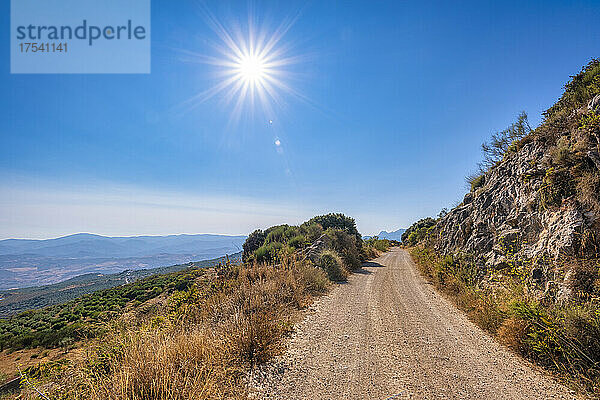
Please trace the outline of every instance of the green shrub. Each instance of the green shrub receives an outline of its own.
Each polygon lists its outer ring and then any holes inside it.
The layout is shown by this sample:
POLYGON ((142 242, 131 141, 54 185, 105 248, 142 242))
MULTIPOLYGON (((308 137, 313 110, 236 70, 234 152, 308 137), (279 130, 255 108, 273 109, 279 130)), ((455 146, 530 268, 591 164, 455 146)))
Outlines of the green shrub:
POLYGON ((362 237, 356 228, 356 224, 354 219, 345 215, 341 213, 330 213, 328 214, 314 217, 308 221, 308 224, 312 224, 314 223, 318 224, 325 230, 332 228, 333 229, 337 229, 355 237, 359 244, 362 242, 362 237))
POLYGON ((370 247, 382 252, 384 252, 388 251, 391 246, 391 244, 390 240, 386 239, 380 239, 376 236, 374 236, 365 241, 364 242, 365 247, 370 247))
POLYGON ((349 270, 354 270, 360 268, 362 264, 359 244, 358 244, 355 236, 338 229, 328 228, 325 233, 331 240, 331 245, 333 249, 341 258, 345 267, 349 270))
POLYGON ((600 93, 600 59, 592 59, 581 71, 580 73, 572 77, 570 81, 565 86, 565 91, 561 97, 554 105, 544 112, 545 119, 550 122, 561 117, 565 112, 580 108, 587 104, 587 101, 596 94, 600 93))
POLYGON ((315 222, 304 222, 300 227, 301 231, 304 235, 307 241, 310 243, 314 242, 317 239, 323 234, 323 227, 319 224, 315 222))
POLYGON ((524 353, 549 368, 568 373, 572 375, 585 374, 588 378, 600 383, 600 323, 600 308, 590 303, 584 306, 566 306, 549 309, 536 302, 530 301, 518 301, 513 304, 512 308, 515 315, 526 323, 526 334, 523 345, 524 353))
POLYGON ((466 180, 467 182, 470 186, 470 191, 473 192, 484 185, 485 183, 485 174, 481 173, 482 174, 475 174, 467 176, 466 180))
POLYGON ((318 239, 323 233, 323 227, 327 227, 325 232, 331 239, 331 246, 340 256, 344 264, 349 270, 359 268, 362 260, 362 240, 353 219, 342 214, 328 214, 315 217, 299 226, 280 225, 271 227, 264 231, 256 231, 251 234, 245 244, 243 260, 248 261, 255 261, 261 263, 268 263, 279 262, 318 239), (253 253, 245 253, 254 248, 253 253), (255 248, 261 241, 263 242, 259 247, 255 248))
POLYGON ((281 226, 276 226, 269 228, 266 232, 266 238, 265 243, 273 243, 277 242, 281 243, 285 243, 289 237, 293 237, 294 233, 288 233, 291 227, 287 225, 279 225, 281 226))
POLYGON ((478 165, 478 172, 468 175, 465 179, 472 192, 481 187, 485 184, 485 173, 491 168, 503 160, 508 153, 514 153, 518 151, 526 139, 529 138, 533 131, 528 122, 528 117, 525 112, 521 112, 518 116, 516 121, 507 128, 502 131, 493 134, 488 142, 484 142, 481 147, 483 155, 483 160, 478 165))
POLYGON ((333 281, 345 281, 348 276, 348 271, 344 267, 341 259, 336 252, 329 250, 322 252, 318 262, 318 266, 323 269, 326 273, 329 279, 333 281))
POLYGON ((251 233, 246 240, 243 245, 243 249, 242 258, 243 261, 247 261, 254 252, 264 244, 266 237, 265 233, 259 229, 251 233))
POLYGON ((433 218, 429 217, 420 220, 414 223, 403 233, 401 237, 403 244, 410 246, 415 245, 420 239, 424 237, 427 232, 427 229, 435 226, 436 222, 433 218), (413 235, 411 238, 411 233, 413 235))
POLYGON ((279 242, 274 242, 265 244, 258 249, 254 252, 254 256, 257 262, 261 263, 268 262, 272 262, 277 260, 281 250, 284 246, 284 244, 279 242))
POLYGON ((506 153, 510 151, 517 151, 519 147, 519 141, 523 139, 531 133, 532 129, 528 122, 528 117, 525 112, 521 112, 518 116, 516 121, 503 131, 494 133, 489 142, 483 143, 481 147, 484 157, 481 167, 482 172, 494 166, 503 159, 506 153))
POLYGON ((303 248, 306 244, 307 243, 306 238, 302 235, 298 235, 293 237, 293 238, 289 240, 288 245, 296 249, 298 249, 303 248))

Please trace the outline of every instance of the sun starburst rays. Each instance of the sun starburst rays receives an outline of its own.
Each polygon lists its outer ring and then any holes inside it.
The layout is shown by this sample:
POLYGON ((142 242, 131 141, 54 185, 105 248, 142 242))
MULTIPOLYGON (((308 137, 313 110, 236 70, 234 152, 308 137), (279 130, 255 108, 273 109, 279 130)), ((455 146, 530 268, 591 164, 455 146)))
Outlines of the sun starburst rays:
POLYGON ((216 35, 217 42, 208 42, 213 49, 212 55, 204 55, 183 51, 189 61, 212 66, 215 79, 213 85, 189 99, 184 105, 191 108, 212 98, 219 98, 230 109, 232 121, 238 120, 244 112, 254 113, 258 107, 267 115, 272 115, 276 108, 284 107, 286 95, 302 98, 287 82, 292 74, 290 67, 301 62, 303 57, 291 54, 291 47, 282 43, 282 39, 294 23, 295 19, 286 19, 276 30, 269 32, 263 24, 258 30, 254 19, 250 18, 245 29, 236 24, 228 28, 211 15, 207 15, 206 20, 216 35))

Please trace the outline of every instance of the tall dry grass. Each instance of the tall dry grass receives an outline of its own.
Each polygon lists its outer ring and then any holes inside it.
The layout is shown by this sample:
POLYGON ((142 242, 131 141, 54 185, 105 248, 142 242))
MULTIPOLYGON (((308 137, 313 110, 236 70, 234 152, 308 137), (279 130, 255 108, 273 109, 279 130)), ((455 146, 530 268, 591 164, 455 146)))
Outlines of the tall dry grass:
POLYGON ((276 266, 254 264, 222 267, 213 280, 194 283, 187 291, 173 293, 166 311, 149 315, 138 325, 115 324, 106 336, 89 344, 85 353, 78 362, 46 376, 31 376, 32 386, 22 391, 20 398, 27 399, 39 398, 33 386, 53 399, 126 400, 141 400, 242 399, 247 397, 245 374, 253 365, 267 361, 282 350, 282 339, 290 330, 299 310, 308 305, 315 296, 325 292, 331 283, 323 270, 289 257, 276 266))
POLYGON ((492 285, 480 285, 480 280, 468 270, 476 267, 467 260, 456 257, 441 257, 428 247, 420 246, 411 249, 411 254, 425 277, 446 294, 462 309, 473 322, 496 337, 500 342, 522 355, 562 377, 571 385, 595 398, 600 398, 600 309, 596 297, 590 296, 592 286, 596 284, 598 275, 597 263, 578 267, 573 279, 572 288, 576 297, 573 301, 563 304, 542 302, 531 292, 521 278, 514 276, 510 280, 497 281, 492 285))

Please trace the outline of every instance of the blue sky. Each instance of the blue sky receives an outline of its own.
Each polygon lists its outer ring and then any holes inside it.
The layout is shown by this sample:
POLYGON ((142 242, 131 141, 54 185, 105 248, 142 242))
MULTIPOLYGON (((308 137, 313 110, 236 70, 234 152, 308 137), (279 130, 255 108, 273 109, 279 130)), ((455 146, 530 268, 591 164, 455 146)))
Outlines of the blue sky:
POLYGON ((537 126, 541 113, 560 96, 564 83, 591 59, 600 55, 600 1, 480 2, 321 1, 305 2, 254 2, 251 7, 260 26, 274 29, 285 17, 299 16, 280 44, 301 61, 289 67, 287 80, 308 102, 282 91, 283 105, 268 113, 244 114, 238 122, 232 123, 232 106, 216 96, 186 109, 184 102, 215 85, 215 66, 189 62, 180 49, 205 56, 215 52, 208 42, 219 39, 206 23, 204 8, 226 26, 245 25, 250 3, 225 1, 191 2, 152 1, 152 73, 145 75, 11 75, 9 61, 9 2, 2 2, 0 13, 1 38, 0 91, 0 237, 51 237, 77 232, 119 235, 211 232, 241 234, 277 223, 299 223, 317 213, 340 211, 355 217, 363 234, 400 228, 458 202, 466 191, 464 179, 480 158, 479 146, 493 131, 503 129, 524 109, 537 126))

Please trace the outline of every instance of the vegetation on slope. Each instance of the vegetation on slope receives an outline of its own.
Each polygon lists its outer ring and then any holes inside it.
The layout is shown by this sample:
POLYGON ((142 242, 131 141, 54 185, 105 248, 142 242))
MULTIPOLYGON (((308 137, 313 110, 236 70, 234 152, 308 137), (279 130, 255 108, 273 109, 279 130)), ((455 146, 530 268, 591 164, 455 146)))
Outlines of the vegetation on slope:
POLYGON ((398 241, 386 239, 380 239, 376 235, 364 241, 365 246, 365 250, 369 253, 367 258, 373 258, 377 256, 377 252, 387 252, 391 246, 400 244, 398 241))
POLYGON ((426 237, 430 230, 435 224, 436 221, 432 217, 428 217, 420 220, 414 223, 403 233, 402 238, 402 243, 407 246, 413 246, 426 237))
MULTIPOLYGON (((466 178, 473 191, 485 184, 485 174, 508 156, 515 153, 525 144, 535 140, 543 142, 548 148, 549 157, 545 158, 544 185, 541 195, 543 208, 559 207, 564 199, 573 198, 584 208, 600 215, 600 59, 594 59, 565 85, 565 92, 557 102, 544 113, 544 122, 533 131, 530 127, 525 112, 519 115, 516 122, 503 131, 494 134, 489 142, 482 144, 484 161, 479 165, 479 172, 466 178)), ((600 238, 593 232, 599 229, 597 224, 591 231, 585 232, 584 245, 588 245, 582 256, 600 257, 600 238)))
MULTIPOLYGON (((504 261, 496 268, 483 268, 475 262, 476 254, 460 252, 453 254, 439 254, 434 250, 438 236, 450 233, 436 230, 436 220, 430 218, 419 221, 409 228, 403 242, 412 247, 412 254, 425 276, 443 291, 450 295, 461 309, 465 310, 471 319, 514 350, 552 371, 558 373, 589 393, 600 395, 600 250, 600 218, 595 217, 595 222, 582 226, 577 236, 574 255, 561 255, 558 260, 546 261, 553 264, 547 269, 555 278, 547 280, 545 287, 540 288, 540 269, 536 267, 536 261, 515 252, 524 245, 522 236, 514 233, 498 239, 494 250, 504 261), (566 282, 564 287, 557 284, 558 276, 566 282)), ((542 162, 545 170, 540 178, 544 181, 539 190, 539 207, 543 210, 559 211, 568 201, 591 216, 600 216, 600 60, 593 60, 566 85, 564 94, 557 103, 545 113, 542 125, 534 130, 529 129, 526 114, 521 114, 516 122, 507 129, 494 135, 490 142, 483 145, 484 161, 480 166, 480 172, 469 179, 472 191, 486 191, 486 176, 525 145, 534 141, 542 144, 546 154, 542 162)))
POLYGON ((324 234, 328 236, 337 243, 338 250, 341 256, 350 251, 356 254, 346 255, 345 260, 351 269, 359 266, 359 253, 362 247, 362 239, 357 229, 355 220, 340 213, 332 213, 315 217, 298 226, 281 225, 270 227, 264 231, 258 230, 251 233, 243 246, 242 261, 275 262, 282 257, 288 256, 297 250, 306 248, 324 234))
POLYGON ((290 330, 299 310, 306 307, 314 297, 325 292, 333 281, 345 279, 367 253, 374 254, 386 247, 386 242, 374 239, 363 245, 353 220, 341 214, 331 214, 315 218, 299 226, 278 226, 250 235, 244 246, 244 263, 235 265, 228 263, 213 269, 193 269, 161 278, 178 282, 152 307, 138 306, 131 314, 104 325, 104 335, 89 342, 81 359, 74 363, 54 368, 34 368, 27 371, 29 383, 22 392, 22 398, 35 398, 39 389, 52 398, 77 399, 206 399, 243 398, 247 395, 245 380, 246 372, 255 365, 266 361, 281 351, 282 339, 290 330), (269 257, 260 249, 269 247, 269 257), (311 251, 318 247, 319 251, 313 258, 311 251), (302 235, 306 240, 294 239, 302 235))
POLYGON ((68 347, 78 340, 93 337, 102 332, 106 324, 121 315, 128 308, 135 307, 140 304, 163 294, 186 288, 190 281, 202 273, 202 269, 198 267, 189 267, 181 272, 154 275, 129 284, 107 289, 84 295, 80 298, 60 305, 56 305, 36 310, 27 311, 13 317, 0 320, 0 350, 8 349, 15 350, 34 347, 68 347))
POLYGON ((529 124, 526 112, 521 112, 518 116, 516 121, 502 131, 493 134, 488 142, 483 143, 481 147, 483 155, 483 160, 478 165, 478 172, 474 174, 467 176, 466 180, 473 192, 477 188, 482 187, 485 182, 485 173, 504 159, 507 154, 513 153, 518 150, 522 143, 521 141, 530 135, 533 131, 529 124))
MULTIPOLYGON (((544 193, 546 207, 558 207, 563 199, 573 196, 584 207, 600 215, 600 59, 595 59, 567 84, 565 92, 556 104, 545 112, 545 123, 536 130, 536 134, 551 145, 550 156, 548 160, 545 179, 547 184, 544 193)), ((600 241, 597 233, 589 231, 583 234, 591 237, 582 238, 588 248, 583 251, 583 256, 600 256, 600 241)), ((596 223, 595 232, 600 228, 596 223)))
MULTIPOLYGON (((0 291, 1 302, 0 307, 0 318, 6 318, 24 311, 42 308, 67 302, 81 297, 86 294, 127 284, 152 275, 163 274, 181 271, 190 267, 209 267, 221 262, 225 262, 225 256, 216 259, 200 261, 163 267, 133 270, 128 270, 118 273, 107 274, 91 273, 78 276, 56 284, 0 291)), ((238 253, 230 255, 228 259, 238 259, 242 254, 238 253)))
POLYGON ((591 301, 587 293, 581 293, 587 298, 562 304, 550 304, 534 297, 528 289, 530 283, 526 273, 513 264, 502 276, 495 276, 495 285, 485 285, 478 279, 476 266, 468 255, 451 255, 441 256, 425 245, 412 248, 411 253, 424 275, 441 290, 448 294, 463 311, 478 325, 496 337, 503 343, 522 355, 553 371, 572 378, 574 383, 582 389, 598 394, 600 382, 600 309, 596 302, 591 301))

